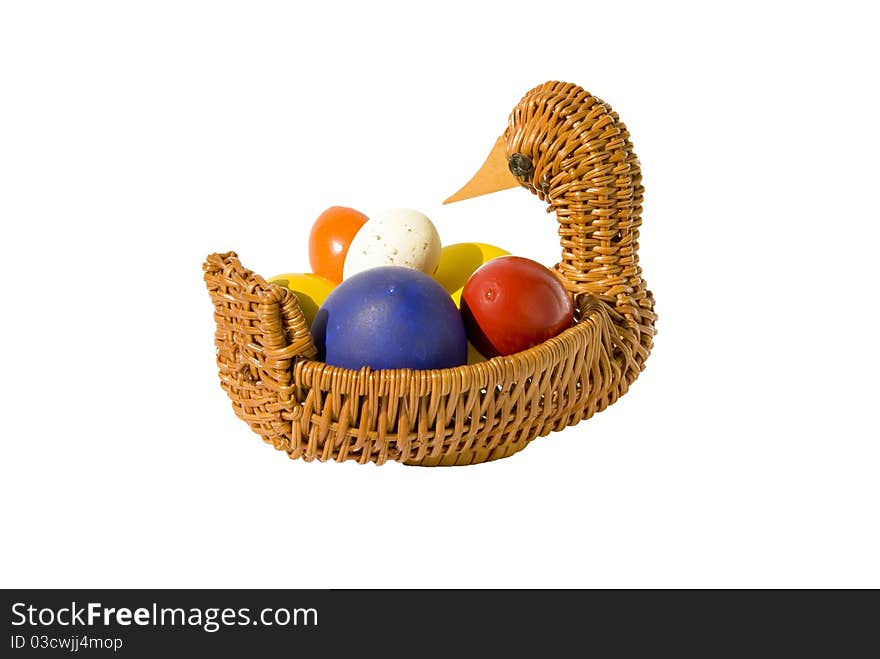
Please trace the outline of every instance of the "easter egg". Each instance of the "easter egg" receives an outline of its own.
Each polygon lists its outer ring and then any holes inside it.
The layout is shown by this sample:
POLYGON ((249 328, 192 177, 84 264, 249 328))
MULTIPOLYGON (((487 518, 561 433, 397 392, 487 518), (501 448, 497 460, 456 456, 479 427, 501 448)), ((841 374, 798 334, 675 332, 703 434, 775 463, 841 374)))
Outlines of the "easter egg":
POLYGON ((438 232, 431 220, 421 213, 411 209, 391 209, 371 217, 354 237, 345 260, 343 274, 345 279, 371 268, 383 266, 399 266, 433 274, 440 260, 441 244, 438 232))
POLYGON ((295 294, 307 323, 311 324, 320 306, 335 287, 335 283, 319 275, 308 273, 293 273, 280 275, 272 278, 268 282, 286 287, 295 294))
POLYGON ((486 357, 481 354, 473 345, 469 340, 468 342, 467 364, 471 365, 487 361, 486 357))
POLYGON ((352 208, 335 206, 326 210, 317 218, 312 227, 309 238, 309 259, 313 272, 337 283, 342 282, 344 262, 352 241, 357 233, 368 220, 367 216, 352 208))
POLYGON ((573 301, 558 278, 546 267, 532 260, 516 256, 501 256, 490 261, 476 270, 464 287, 461 299, 461 312, 469 338, 479 352, 487 357, 512 354, 536 345, 558 334, 573 324, 573 301))
POLYGON ((327 298, 319 310, 312 326, 312 334, 319 358, 329 364, 356 370, 368 365, 374 369, 437 369, 461 365, 467 362, 467 340, 460 313, 445 290, 430 276, 412 269, 396 266, 385 266, 364 271, 344 280, 327 298))
POLYGON ((442 285, 452 297, 457 306, 460 306, 461 293, 465 284, 470 277, 481 265, 494 258, 510 253, 498 247, 483 243, 471 242, 452 244, 442 248, 438 267, 434 274, 435 279, 442 285))

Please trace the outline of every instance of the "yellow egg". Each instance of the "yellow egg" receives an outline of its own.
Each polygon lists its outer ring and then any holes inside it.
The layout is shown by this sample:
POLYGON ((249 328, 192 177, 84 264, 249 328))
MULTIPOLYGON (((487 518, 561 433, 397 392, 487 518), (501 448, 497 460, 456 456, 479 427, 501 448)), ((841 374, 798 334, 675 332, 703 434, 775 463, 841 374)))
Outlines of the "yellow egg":
POLYGON ((484 356, 468 341, 468 356, 467 363, 470 365, 480 363, 487 361, 487 358, 484 356))
POLYGON ((451 294, 456 306, 460 306, 461 293, 465 284, 475 270, 488 261, 499 256, 510 255, 507 251, 495 246, 482 243, 470 242, 449 245, 443 248, 440 254, 440 261, 433 277, 451 294))
POLYGON ((306 320, 310 326, 319 308, 337 284, 321 276, 310 273, 293 273, 275 276, 268 281, 285 287, 296 295, 306 320))

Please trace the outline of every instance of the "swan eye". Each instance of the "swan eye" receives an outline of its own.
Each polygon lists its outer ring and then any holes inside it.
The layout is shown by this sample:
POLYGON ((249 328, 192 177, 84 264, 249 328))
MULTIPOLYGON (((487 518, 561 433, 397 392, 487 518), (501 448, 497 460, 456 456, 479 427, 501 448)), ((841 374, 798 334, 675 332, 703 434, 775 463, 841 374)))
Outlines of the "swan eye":
POLYGON ((530 158, 520 153, 514 153, 509 157, 508 166, 511 173, 516 177, 523 178, 527 177, 533 170, 533 165, 530 158))

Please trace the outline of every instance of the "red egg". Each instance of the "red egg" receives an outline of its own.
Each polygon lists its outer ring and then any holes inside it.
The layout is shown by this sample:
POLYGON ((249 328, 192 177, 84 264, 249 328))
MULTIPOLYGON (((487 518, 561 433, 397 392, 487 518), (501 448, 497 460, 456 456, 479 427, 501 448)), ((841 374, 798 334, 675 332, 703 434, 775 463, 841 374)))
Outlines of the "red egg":
POLYGON ((573 303, 571 297, 557 277, 546 267, 532 260, 515 256, 503 256, 491 260, 479 268, 469 279, 463 289, 461 311, 469 339, 482 354, 488 357, 511 354, 527 349, 555 336, 573 324, 573 303))

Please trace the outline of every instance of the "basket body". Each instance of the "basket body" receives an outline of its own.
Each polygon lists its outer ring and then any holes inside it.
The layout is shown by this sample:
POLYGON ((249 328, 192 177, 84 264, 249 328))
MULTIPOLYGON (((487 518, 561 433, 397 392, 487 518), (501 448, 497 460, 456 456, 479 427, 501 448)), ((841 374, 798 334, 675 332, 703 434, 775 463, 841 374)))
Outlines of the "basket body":
POLYGON ((439 370, 348 370, 314 361, 315 350, 295 295, 243 267, 234 252, 210 255, 204 265, 205 281, 215 309, 217 360, 221 382, 237 414, 263 439, 294 458, 382 463, 389 460, 424 466, 473 464, 509 456, 525 447, 534 438, 582 421, 615 402, 638 376, 651 350, 654 331, 653 298, 642 279, 637 257, 642 192, 640 171, 625 128, 608 106, 575 85, 552 82, 532 89, 514 110, 505 136, 511 153, 528 152, 535 166, 532 177, 522 185, 547 201, 557 217, 563 253, 556 269, 575 299, 575 325, 558 336, 526 351, 477 364, 439 370))

